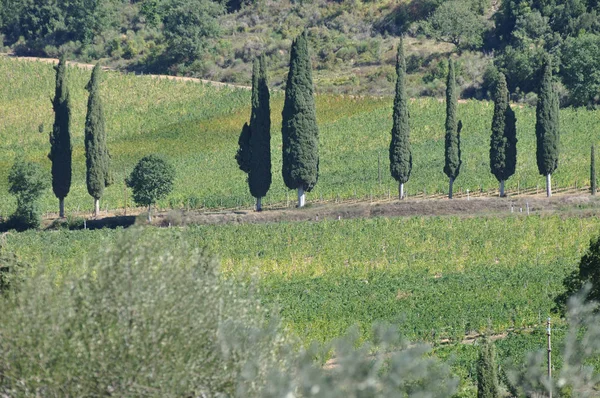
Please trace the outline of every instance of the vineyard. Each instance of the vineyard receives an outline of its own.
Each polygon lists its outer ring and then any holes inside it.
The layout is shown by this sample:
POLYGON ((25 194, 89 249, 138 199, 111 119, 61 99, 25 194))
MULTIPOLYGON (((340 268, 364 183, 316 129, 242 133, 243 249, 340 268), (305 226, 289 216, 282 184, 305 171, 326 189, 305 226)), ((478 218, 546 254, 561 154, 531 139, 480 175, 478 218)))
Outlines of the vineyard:
MULTIPOLYGON (((365 339, 372 323, 379 321, 393 322, 409 339, 436 343, 444 341, 456 342, 473 333, 502 333, 508 330, 517 330, 497 343, 501 356, 521 359, 525 352, 543 347, 544 339, 541 326, 553 307, 553 298, 562 291, 562 279, 575 268, 591 237, 599 232, 596 217, 528 216, 513 216, 502 218, 463 218, 447 217, 383 218, 255 225, 197 226, 186 229, 183 235, 193 243, 219 255, 223 272, 231 278, 255 279, 265 303, 278 307, 288 328, 306 343, 312 340, 325 341, 338 336, 356 323, 365 339)), ((4 250, 16 252, 22 260, 36 266, 42 265, 60 277, 66 273, 81 271, 87 257, 93 256, 98 245, 105 246, 114 240, 115 230, 10 234, 4 237, 4 250)), ((443 358, 453 357, 455 371, 467 379, 474 367, 478 347, 451 344, 439 346, 435 351, 443 358)), ((167 242, 177 236, 177 229, 146 229, 146 234, 159 234, 167 242)), ((564 325, 553 315, 557 322, 556 344, 564 331, 564 325)))
MULTIPOLYGON (((163 208, 211 208, 252 207, 252 202, 243 173, 238 170, 234 158, 240 128, 249 116, 249 94, 247 90, 225 88, 191 82, 182 82, 105 72, 102 90, 115 184, 107 189, 101 204, 103 211, 132 206, 123 180, 140 157, 155 151, 167 155, 176 166, 178 175, 174 193, 158 205, 163 208)), ((320 180, 307 200, 334 200, 393 197, 397 188, 389 173, 388 149, 391 124, 391 98, 358 97, 319 95, 316 100, 321 144, 320 180)), ((1 58, 0 70, 6 78, 0 90, 0 216, 7 216, 14 208, 13 200, 7 193, 6 177, 15 157, 21 155, 50 169, 48 135, 52 127, 53 117, 50 101, 54 88, 54 72, 52 65, 1 58)), ((406 187, 408 196, 440 194, 446 190, 447 180, 443 172, 443 144, 444 104, 434 99, 419 99, 411 102, 411 137, 414 159, 413 173, 406 187)), ((497 183, 489 171, 489 138, 493 104, 485 102, 467 101, 459 105, 459 116, 465 126, 462 134, 463 166, 454 187, 457 193, 486 191, 496 188, 497 183)), ((589 183, 589 146, 600 138, 600 110, 561 109, 561 161, 553 179, 558 189, 579 188, 589 183)), ((73 113, 72 124, 74 152, 73 186, 66 202, 68 212, 92 210, 92 201, 85 188, 85 171, 83 131, 87 93, 84 88, 89 78, 90 71, 72 68, 69 76, 73 113)), ((543 186, 543 177, 538 175, 535 160, 535 109, 528 107, 516 108, 518 123, 518 161, 516 174, 507 182, 507 191, 535 190, 543 186)), ((272 109, 273 186, 263 202, 266 207, 287 202, 290 195, 281 179, 281 139, 280 128, 283 93, 274 92, 272 109)), ((41 201, 44 212, 56 212, 57 202, 49 190, 41 201)))

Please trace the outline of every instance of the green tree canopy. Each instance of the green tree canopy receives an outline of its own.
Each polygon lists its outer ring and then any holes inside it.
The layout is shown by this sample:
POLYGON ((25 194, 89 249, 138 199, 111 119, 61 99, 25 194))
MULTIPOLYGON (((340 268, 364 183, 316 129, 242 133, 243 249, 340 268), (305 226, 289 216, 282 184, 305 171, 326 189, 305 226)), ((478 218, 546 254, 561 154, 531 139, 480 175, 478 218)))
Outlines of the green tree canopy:
POLYGON ((60 217, 64 217, 64 199, 68 194, 70 190, 72 174, 72 151, 70 127, 71 112, 70 105, 70 99, 67 81, 67 67, 64 55, 55 67, 56 73, 56 80, 55 95, 52 103, 55 117, 53 126, 53 130, 50 136, 50 143, 51 147, 49 157, 52 163, 52 185, 55 196, 59 199, 60 213, 60 217))
POLYGON ((403 41, 401 38, 397 52, 396 73, 397 77, 396 88, 393 111, 393 125, 391 133, 391 140, 389 149, 390 167, 390 171, 393 178, 400 183, 400 200, 403 196, 403 184, 409 180, 412 167, 412 155, 410 145, 410 131, 408 101, 408 97, 406 93, 405 81, 406 67, 403 45, 403 41))
POLYGON ((86 180, 88 192, 96 201, 96 216, 98 209, 98 200, 102 197, 105 187, 110 185, 110 156, 107 146, 104 114, 100 91, 100 77, 101 69, 98 63, 94 68, 89 82, 86 88, 89 92, 84 138, 85 142, 86 156, 86 180))
POLYGON ((19 159, 14 164, 8 176, 9 188, 9 192, 15 196, 17 200, 17 208, 15 212, 11 217, 9 221, 9 226, 16 229, 21 230, 32 228, 39 228, 41 221, 41 214, 37 202, 42 194, 49 187, 49 178, 39 165, 19 159))
POLYGON ((451 0, 443 3, 439 6, 429 20, 428 29, 433 37, 437 40, 454 44, 460 49, 473 48, 480 47, 483 43, 483 33, 485 29, 485 25, 483 19, 473 11, 470 3, 464 0, 451 0))
POLYGON ((149 210, 148 215, 149 220, 151 220, 150 207, 159 200, 164 198, 172 191, 176 173, 174 167, 164 159, 157 155, 153 154, 145 157, 139 161, 126 181, 128 187, 132 188, 134 201, 139 205, 148 206, 149 210))
POLYGON ((596 105, 600 104, 600 35, 586 34, 578 37, 570 37, 565 41, 562 52, 562 65, 560 73, 564 84, 569 90, 571 102, 575 105, 596 105))
POLYGON ((308 49, 308 40, 306 31, 293 41, 291 52, 290 64, 286 87, 284 105, 282 116, 283 165, 282 170, 283 178, 287 187, 291 189, 301 189, 308 192, 312 190, 318 181, 319 169, 319 132, 316 119, 316 113, 313 92, 312 69, 308 49))

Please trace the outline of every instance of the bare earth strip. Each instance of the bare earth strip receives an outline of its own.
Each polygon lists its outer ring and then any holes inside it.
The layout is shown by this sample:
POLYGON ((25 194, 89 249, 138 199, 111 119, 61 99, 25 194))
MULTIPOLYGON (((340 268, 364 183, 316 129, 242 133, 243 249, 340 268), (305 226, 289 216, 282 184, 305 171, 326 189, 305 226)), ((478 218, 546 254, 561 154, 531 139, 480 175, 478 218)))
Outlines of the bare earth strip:
POLYGON ((446 216, 474 217, 479 216, 497 216, 545 214, 557 213, 576 216, 589 216, 598 215, 600 208, 600 200, 590 195, 558 195, 550 199, 542 197, 490 198, 452 199, 432 199, 378 202, 373 203, 365 202, 334 204, 314 204, 302 209, 288 208, 274 209, 257 212, 249 210, 232 210, 213 212, 191 210, 164 212, 158 215, 156 223, 166 226, 175 219, 185 224, 203 224, 208 225, 254 223, 268 223, 333 220, 380 217, 446 216))

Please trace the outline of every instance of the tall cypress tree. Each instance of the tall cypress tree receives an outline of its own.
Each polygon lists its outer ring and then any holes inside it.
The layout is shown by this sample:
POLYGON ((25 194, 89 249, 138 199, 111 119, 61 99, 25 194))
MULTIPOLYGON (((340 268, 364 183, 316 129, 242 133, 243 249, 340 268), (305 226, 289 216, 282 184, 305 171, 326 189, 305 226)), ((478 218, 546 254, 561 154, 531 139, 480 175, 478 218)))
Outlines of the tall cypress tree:
POLYGON ((536 111, 536 128, 537 148, 536 152, 537 164, 540 175, 546 176, 547 197, 552 197, 551 179, 551 175, 556 169, 558 165, 559 153, 559 109, 558 96, 552 82, 552 69, 550 57, 547 55, 544 60, 542 77, 539 89, 537 106, 536 111))
POLYGON ((389 151, 390 165, 391 176, 399 183, 399 199, 404 199, 404 185, 409 179, 412 168, 412 156, 409 139, 410 132, 408 102, 408 98, 406 94, 405 79, 406 66, 403 45, 403 40, 401 39, 398 47, 396 68, 397 78, 393 114, 393 125, 391 133, 391 139, 389 151))
POLYGON ((495 361, 495 352, 493 344, 487 340, 481 345, 479 358, 477 364, 477 385, 478 389, 477 398, 496 398, 500 397, 499 390, 498 380, 495 361))
POLYGON ((251 130, 249 124, 245 123, 241 131, 238 141, 238 149, 235 158, 237 162, 240 169, 241 170, 246 173, 250 173, 250 144, 251 130))
POLYGON ((50 142, 51 148, 48 156, 52 163, 51 171, 52 173, 52 185, 54 194, 59 200, 60 217, 64 218, 65 214, 64 205, 64 200, 70 190, 72 171, 72 149, 70 131, 70 119, 71 115, 70 104, 70 98, 68 89, 66 76, 67 72, 66 60, 63 54, 61 57, 58 65, 54 67, 56 71, 56 80, 55 95, 52 103, 55 116, 52 132, 50 136, 50 142))
POLYGON ((285 184, 290 189, 298 189, 298 207, 304 207, 305 192, 310 192, 318 182, 319 166, 319 137, 313 93, 312 70, 309 56, 307 35, 306 31, 293 41, 291 52, 290 64, 285 93, 285 100, 282 115, 282 131, 283 157, 282 173, 285 184))
POLYGON ((592 143, 591 149, 590 166, 590 176, 591 194, 595 196, 597 189, 597 182, 595 166, 595 147, 592 143))
POLYGON ((448 197, 452 200, 453 192, 453 183, 459 174, 461 165, 460 133, 462 129, 462 122, 457 120, 456 111, 457 113, 458 95, 456 86, 454 66, 453 60, 449 59, 449 69, 447 78, 446 101, 446 113, 447 113, 445 125, 446 132, 445 135, 445 161, 444 172, 449 178, 449 192, 448 197))
POLYGON ((102 103, 100 95, 100 75, 101 69, 98 63, 94 68, 92 72, 91 78, 86 88, 89 93, 85 129, 86 169, 87 169, 86 180, 88 192, 94 199, 94 216, 97 217, 99 212, 99 201, 103 194, 104 188, 110 185, 109 173, 110 161, 110 155, 107 147, 104 115, 102 103))
POLYGON ((266 68, 266 58, 262 56, 254 61, 253 72, 252 107, 250 126, 251 131, 249 144, 250 152, 250 168, 248 177, 248 181, 251 194, 257 199, 256 211, 262 211, 261 200, 267 193, 272 182, 271 167, 270 128, 271 130, 270 107, 270 98, 266 68))
POLYGON ((490 165, 491 171, 500 183, 500 196, 504 197, 504 181, 514 174, 516 166, 516 120, 515 115, 510 106, 508 99, 508 91, 505 76, 500 72, 495 88, 494 99, 495 104, 492 125, 492 130, 490 146, 490 165))

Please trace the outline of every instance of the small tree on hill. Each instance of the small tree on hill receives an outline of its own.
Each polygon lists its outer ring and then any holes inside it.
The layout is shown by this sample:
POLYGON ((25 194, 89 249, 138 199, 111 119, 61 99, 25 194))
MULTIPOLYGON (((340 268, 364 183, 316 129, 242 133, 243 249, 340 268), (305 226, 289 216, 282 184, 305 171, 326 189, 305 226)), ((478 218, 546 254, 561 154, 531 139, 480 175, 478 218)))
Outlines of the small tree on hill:
POLYGON ((405 85, 405 78, 406 66, 403 47, 403 42, 401 38, 398 48, 396 70, 397 75, 396 92, 394 101, 393 118, 393 125, 391 133, 391 139, 389 151, 391 176, 399 183, 399 199, 404 199, 404 185, 409 179, 412 167, 412 156, 409 139, 410 133, 408 102, 405 85))
POLYGON ((104 188, 110 185, 109 171, 110 157, 107 146, 106 139, 105 122, 99 87, 100 73, 101 69, 98 63, 94 68, 92 74, 91 79, 86 88, 89 92, 87 112, 85 127, 86 169, 87 169, 86 180, 88 192, 94 199, 94 217, 97 217, 99 212, 99 202, 104 192, 104 188))
POLYGON ((479 358, 477 362, 477 391, 478 389, 477 398, 500 398, 499 390, 499 386, 496 367, 495 352, 493 344, 488 340, 486 339, 480 348, 479 358))
POLYGON ((595 147, 592 143, 591 149, 590 170, 590 176, 591 194, 595 196, 597 189, 597 182, 595 166, 595 147))
POLYGON ((152 222, 151 211, 151 206, 161 199, 167 196, 172 190, 175 177, 175 168, 158 155, 148 155, 140 160, 126 181, 127 186, 133 189, 133 198, 136 204, 148 207, 148 221, 152 222))
POLYGON ((456 85, 453 59, 449 59, 449 68, 447 80, 446 99, 446 113, 447 113, 445 125, 446 130, 445 137, 445 160, 444 173, 449 177, 449 190, 448 197, 452 200, 453 192, 453 184, 459 173, 462 162, 461 158, 460 139, 460 135, 462 128, 462 122, 457 120, 456 111, 457 113, 458 95, 456 85))
POLYGON ((11 217, 9 221, 10 227, 20 230, 40 227, 41 221, 41 214, 37 202, 44 190, 48 188, 48 180, 47 176, 39 165, 21 159, 16 161, 11 170, 8 177, 9 187, 9 192, 15 196, 17 200, 17 208, 15 212, 11 217))
POLYGON ((490 165, 491 171, 500 183, 500 196, 504 197, 504 184, 507 179, 514 174, 516 166, 516 120, 515 115, 510 106, 508 99, 508 91, 505 77, 501 72, 497 79, 494 100, 495 103, 490 147, 490 165))
POLYGON ((536 112, 536 128, 537 147, 536 154, 537 164, 540 175, 546 176, 547 197, 552 197, 551 176, 558 166, 559 154, 559 107, 558 96, 552 82, 552 69, 550 57, 546 56, 544 61, 542 78, 539 90, 536 112))
POLYGON ((291 51, 290 64, 285 93, 285 100, 282 115, 282 141, 283 157, 282 173, 284 182, 289 189, 298 189, 298 207, 303 207, 305 203, 305 192, 310 192, 318 182, 319 168, 319 133, 316 118, 316 113, 313 92, 312 70, 309 56, 307 35, 306 31, 293 41, 291 51))
POLYGON ((70 98, 68 89, 66 76, 67 72, 66 60, 64 54, 55 68, 56 72, 56 80, 55 95, 52 103, 55 116, 53 130, 50 136, 50 140, 51 148, 48 156, 52 163, 52 185, 55 196, 59 199, 59 213, 61 218, 65 217, 64 201, 70 190, 72 171, 72 151, 70 129, 70 119, 71 115, 70 104, 70 98))

